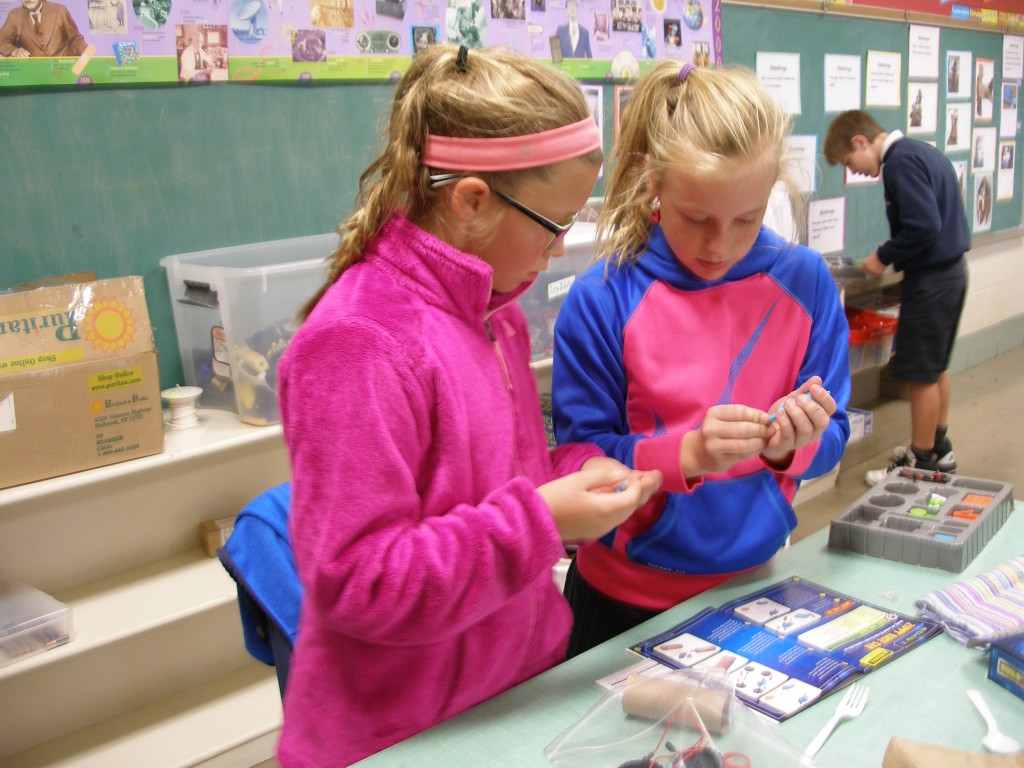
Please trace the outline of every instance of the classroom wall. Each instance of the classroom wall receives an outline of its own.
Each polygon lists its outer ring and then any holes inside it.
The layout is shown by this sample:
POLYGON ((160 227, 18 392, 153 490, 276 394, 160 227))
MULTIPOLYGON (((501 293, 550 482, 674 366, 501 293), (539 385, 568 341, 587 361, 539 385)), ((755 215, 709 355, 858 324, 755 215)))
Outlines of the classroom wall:
MULTIPOLYGON (((158 261, 166 255, 331 231, 352 206, 360 173, 379 150, 379 123, 394 90, 391 83, 325 85, 253 85, 20 92, 0 90, 0 136, 7 151, 0 167, 6 193, 0 218, 0 287, 44 276, 94 268, 101 278, 135 274, 143 276, 159 354, 162 387, 183 383, 166 277, 158 261)), ((968 360, 1024 342, 1024 238, 1017 229, 1011 236, 980 236, 969 258, 972 281, 961 331, 960 359, 968 360)), ((774 34, 770 25, 756 23, 759 9, 725 5, 725 63, 747 63, 757 50, 788 50, 800 37, 774 34)), ((613 88, 605 87, 606 143, 610 143, 613 88)), ((874 230, 857 235, 884 240, 884 219, 875 216, 874 230)), ((1024 194, 1018 186, 1016 206, 1024 194)))
POLYGON ((992 237, 976 245, 968 255, 969 274, 968 297, 959 330, 958 341, 951 370, 957 371, 977 364, 1024 342, 1024 238, 1018 235, 1005 238, 992 237))

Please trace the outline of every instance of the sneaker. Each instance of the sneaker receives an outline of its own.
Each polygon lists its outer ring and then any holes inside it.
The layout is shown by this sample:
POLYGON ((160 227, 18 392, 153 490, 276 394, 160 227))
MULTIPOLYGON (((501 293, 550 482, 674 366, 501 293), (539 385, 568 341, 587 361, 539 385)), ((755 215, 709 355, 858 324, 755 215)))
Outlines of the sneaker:
MULTIPOLYGON (((937 447, 935 451, 938 457, 937 462, 938 471, 945 473, 954 473, 958 467, 951 442, 947 439, 944 445, 937 447)), ((909 446, 899 446, 893 450, 892 458, 895 466, 913 466, 913 453, 909 446)))
POLYGON ((901 467, 907 467, 928 472, 942 471, 939 466, 936 454, 932 453, 929 461, 920 461, 910 448, 901 446, 894 450, 893 457, 893 463, 886 469, 869 470, 865 475, 864 479, 866 484, 873 487, 885 481, 887 477, 892 471, 901 467))

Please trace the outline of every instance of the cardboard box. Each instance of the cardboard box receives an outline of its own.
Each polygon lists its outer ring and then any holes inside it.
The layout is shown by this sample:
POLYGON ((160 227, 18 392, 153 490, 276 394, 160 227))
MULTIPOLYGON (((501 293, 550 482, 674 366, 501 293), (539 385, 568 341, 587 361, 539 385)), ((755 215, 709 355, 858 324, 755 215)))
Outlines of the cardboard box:
POLYGON ((1024 699, 1024 633, 993 642, 991 647, 988 677, 1020 698, 1024 699))
POLYGON ((141 277, 123 278, 45 287, 0 295, 0 489, 161 452, 164 437, 157 359, 141 277))
POLYGON ((202 522, 199 527, 201 540, 205 553, 211 557, 216 557, 218 549, 226 544, 229 537, 233 531, 235 516, 230 516, 202 522))

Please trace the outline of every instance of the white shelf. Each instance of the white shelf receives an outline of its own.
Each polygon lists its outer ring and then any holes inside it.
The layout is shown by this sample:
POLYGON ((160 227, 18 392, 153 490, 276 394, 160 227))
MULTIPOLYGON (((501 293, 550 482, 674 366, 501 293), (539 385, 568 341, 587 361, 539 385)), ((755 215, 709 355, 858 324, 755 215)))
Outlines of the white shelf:
POLYGON ((282 719, 276 676, 272 668, 253 662, 240 669, 149 705, 127 711, 122 715, 0 760, 0 768, 189 768, 196 765, 211 768, 246 768, 272 757, 282 719))
MULTIPOLYGON (((101 581, 53 595, 71 608, 73 632, 71 642, 0 668, 0 685, 7 678, 28 673, 42 666, 56 664, 144 632, 149 632, 223 605, 235 605, 237 600, 235 583, 216 558, 209 558, 197 547, 195 551, 144 567, 120 573, 101 581)), ((4 694, 0 688, 0 702, 4 694)))
POLYGON ((242 424, 234 414, 225 411, 200 410, 201 426, 167 435, 165 450, 160 454, 0 491, 0 577, 16 579, 52 595, 192 551, 199 546, 199 523, 233 515, 265 489, 289 478, 289 467, 280 426, 256 427, 242 424))
POLYGON ((245 768, 271 758, 282 717, 275 670, 254 661, 244 648, 235 584, 219 562, 202 551, 199 523, 233 515, 264 490, 289 478, 288 461, 280 426, 256 427, 243 424, 234 413, 201 409, 199 427, 167 433, 163 453, 0 491, 0 578, 18 579, 52 595, 72 609, 72 639, 66 644, 0 668, 0 767, 144 768, 245 768))

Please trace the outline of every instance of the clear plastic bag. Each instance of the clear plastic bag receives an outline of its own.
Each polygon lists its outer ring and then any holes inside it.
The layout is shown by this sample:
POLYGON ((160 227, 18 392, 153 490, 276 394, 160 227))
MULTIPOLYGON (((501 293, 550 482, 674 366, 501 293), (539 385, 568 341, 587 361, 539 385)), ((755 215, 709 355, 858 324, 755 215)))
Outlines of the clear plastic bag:
POLYGON ((632 679, 622 688, 604 695, 579 721, 556 737, 544 750, 549 762, 557 768, 779 768, 797 766, 812 768, 817 764, 783 738, 774 723, 749 709, 736 699, 731 680, 720 670, 666 670, 662 674, 632 679))

